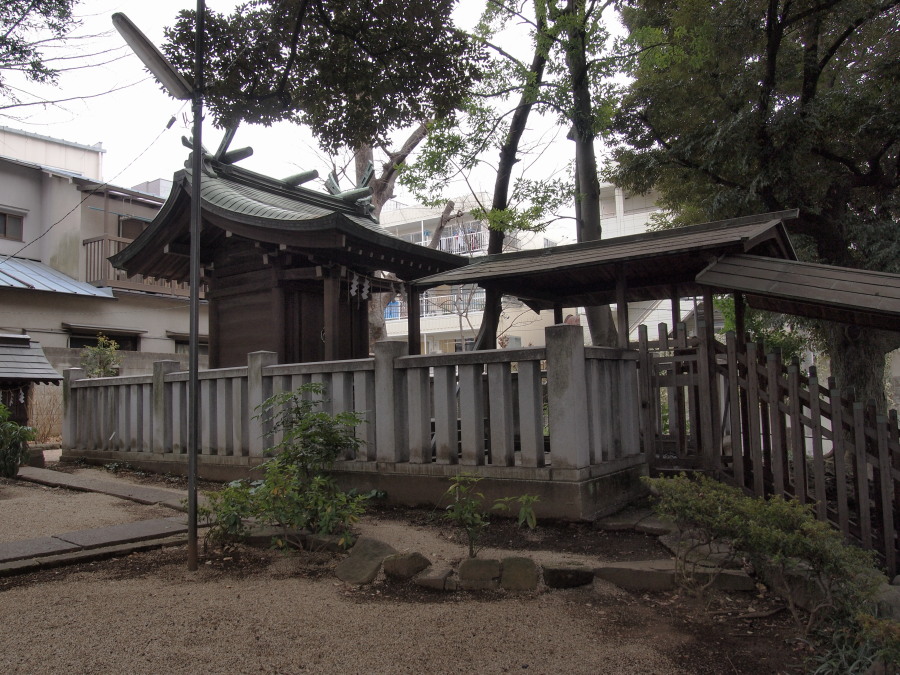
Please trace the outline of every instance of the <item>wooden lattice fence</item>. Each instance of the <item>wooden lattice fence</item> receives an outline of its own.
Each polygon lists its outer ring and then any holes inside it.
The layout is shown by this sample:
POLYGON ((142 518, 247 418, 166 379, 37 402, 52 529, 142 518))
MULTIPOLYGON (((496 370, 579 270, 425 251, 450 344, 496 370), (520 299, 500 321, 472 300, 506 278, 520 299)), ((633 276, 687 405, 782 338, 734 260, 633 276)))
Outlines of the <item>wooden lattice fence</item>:
POLYGON ((832 378, 821 384, 814 366, 804 375, 797 360, 785 364, 777 354, 764 354, 760 345, 742 342, 729 332, 725 344, 710 338, 701 322, 698 337, 687 338, 682 327, 670 339, 666 325, 660 325, 658 342, 651 344, 644 329, 641 333, 640 354, 644 439, 652 469, 705 469, 757 496, 781 495, 811 504, 817 517, 837 526, 847 540, 877 552, 890 575, 897 574, 900 555, 896 526, 900 518, 900 428, 896 409, 880 415, 873 405, 843 399, 832 378))

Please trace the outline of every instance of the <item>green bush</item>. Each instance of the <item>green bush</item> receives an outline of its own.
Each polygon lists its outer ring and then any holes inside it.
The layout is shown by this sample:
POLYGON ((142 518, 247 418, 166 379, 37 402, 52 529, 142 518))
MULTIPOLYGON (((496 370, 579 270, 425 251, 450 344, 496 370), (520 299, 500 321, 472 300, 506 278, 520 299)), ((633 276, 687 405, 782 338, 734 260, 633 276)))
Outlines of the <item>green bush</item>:
POLYGON ((536 528, 536 517, 533 506, 540 498, 534 495, 523 495, 496 499, 489 509, 485 508, 483 494, 473 489, 483 479, 472 474, 461 473, 451 478, 451 484, 444 496, 452 499, 451 503, 446 507, 445 518, 458 526, 466 534, 469 558, 475 558, 479 549, 478 543, 490 522, 490 511, 499 511, 508 510, 514 501, 520 505, 517 521, 520 526, 525 525, 531 529, 536 528))
POLYGON ((844 543, 840 534, 829 525, 816 519, 809 505, 776 497, 767 500, 747 496, 741 491, 704 476, 692 480, 683 475, 675 478, 646 479, 658 499, 657 508, 659 513, 672 519, 682 531, 691 531, 707 541, 726 541, 746 556, 771 587, 784 598, 793 617, 805 634, 828 623, 833 626, 856 622, 855 617, 870 604, 880 578, 875 568, 872 554, 844 543), (806 607, 805 618, 801 605, 806 607))
POLYGON ((88 378, 111 377, 118 375, 118 369, 121 364, 122 357, 118 350, 120 345, 114 340, 100 333, 97 338, 97 346, 87 346, 82 349, 81 366, 88 378))
POLYGON ((34 440, 35 432, 31 427, 20 425, 10 419, 11 414, 7 407, 0 404, 0 476, 11 479, 17 475, 19 467, 27 461, 29 456, 28 441, 34 440))
POLYGON ((207 537, 215 542, 243 538, 249 531, 247 520, 252 520, 260 524, 280 527, 283 531, 283 542, 293 543, 292 534, 302 529, 322 534, 341 534, 341 545, 349 545, 349 527, 358 520, 370 495, 351 495, 340 490, 335 481, 324 473, 339 456, 358 450, 361 442, 355 436, 355 426, 363 422, 356 413, 328 414, 320 410, 324 389, 321 384, 312 383, 300 387, 297 391, 273 396, 261 405, 259 417, 274 431, 281 434, 282 440, 267 452, 274 456, 262 464, 263 478, 255 481, 244 480, 231 482, 220 492, 208 494, 209 504, 202 513, 213 522, 207 537))

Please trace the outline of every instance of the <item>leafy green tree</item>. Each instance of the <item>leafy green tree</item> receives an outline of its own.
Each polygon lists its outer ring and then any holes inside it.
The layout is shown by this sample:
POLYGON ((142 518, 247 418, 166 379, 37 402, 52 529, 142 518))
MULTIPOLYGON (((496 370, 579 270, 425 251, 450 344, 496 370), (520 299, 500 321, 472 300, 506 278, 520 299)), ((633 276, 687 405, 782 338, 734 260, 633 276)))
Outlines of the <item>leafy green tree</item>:
POLYGON ((5 0, 0 7, 0 96, 15 100, 7 80, 7 75, 12 72, 21 72, 28 81, 36 83, 55 83, 59 71, 52 66, 46 55, 48 44, 55 40, 62 40, 79 23, 73 15, 73 8, 79 0, 5 0))
MULTIPOLYGON (((900 11, 897 0, 727 0, 720 2, 653 0, 626 0, 622 10, 634 56, 626 62, 623 72, 634 80, 624 89, 612 136, 615 164, 608 178, 631 191, 658 190, 670 214, 664 225, 677 225, 797 207, 801 217, 788 225, 804 258, 835 265, 893 272, 900 272, 900 250, 898 152, 900 148, 900 105, 896 94, 900 80, 900 11)), ((900 334, 832 323, 819 327, 839 386, 860 400, 874 398, 884 406, 883 374, 886 354, 900 346, 900 334)))
MULTIPOLYGON (((337 151, 341 146, 358 147, 385 142, 389 131, 440 117, 452 116, 456 104, 477 73, 477 64, 465 35, 453 27, 450 16, 455 0, 384 0, 375 4, 362 0, 252 0, 228 15, 207 10, 206 83, 205 100, 217 126, 227 126, 241 120, 266 125, 282 120, 308 125, 326 150, 337 151)), ((193 69, 194 11, 182 11, 174 26, 167 30, 164 52, 183 73, 190 75, 193 69)))

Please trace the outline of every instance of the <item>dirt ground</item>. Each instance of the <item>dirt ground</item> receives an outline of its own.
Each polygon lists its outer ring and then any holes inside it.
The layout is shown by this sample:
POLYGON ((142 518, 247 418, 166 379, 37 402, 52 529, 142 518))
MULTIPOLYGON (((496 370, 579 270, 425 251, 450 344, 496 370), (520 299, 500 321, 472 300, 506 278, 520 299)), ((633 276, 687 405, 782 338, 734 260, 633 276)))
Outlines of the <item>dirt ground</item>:
MULTIPOLYGON (((685 593, 632 594, 605 583, 569 590, 543 590, 532 593, 436 593, 379 578, 372 586, 357 588, 340 583, 332 574, 339 555, 302 552, 282 553, 239 546, 206 551, 197 572, 187 572, 184 546, 0 579, 0 672, 7 673, 191 673, 201 670, 213 673, 569 673, 749 674, 800 673, 807 653, 786 611, 764 616, 778 605, 768 594, 717 595, 706 602, 685 593)), ((641 559, 663 555, 654 538, 632 533, 603 533, 583 524, 541 523, 535 532, 522 532, 507 521, 495 522, 481 557, 498 557, 515 550, 539 561, 641 559)), ((84 500, 85 494, 49 490, 28 484, 0 482, 1 535, 21 539, 52 527, 44 513, 30 525, 29 499, 35 511, 57 513, 61 523, 78 513, 79 527, 93 527, 91 519, 158 517, 157 508, 84 500), (15 503, 15 527, 8 527, 7 506, 15 503)), ((360 523, 360 533, 381 538, 400 550, 417 550, 436 562, 455 563, 466 553, 461 538, 433 511, 378 509, 360 523)), ((168 480, 122 473, 117 478, 141 482, 168 480)))

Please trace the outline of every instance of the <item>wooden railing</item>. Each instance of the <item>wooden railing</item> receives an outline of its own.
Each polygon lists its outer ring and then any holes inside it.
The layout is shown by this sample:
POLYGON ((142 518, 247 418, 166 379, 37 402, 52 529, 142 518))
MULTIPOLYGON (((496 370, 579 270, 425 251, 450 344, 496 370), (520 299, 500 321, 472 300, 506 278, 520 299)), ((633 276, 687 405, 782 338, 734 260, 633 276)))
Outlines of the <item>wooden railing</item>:
MULTIPOLYGON (((108 258, 118 253, 134 240, 105 235, 83 240, 86 252, 86 281, 94 285, 127 290, 134 290, 180 296, 189 296, 189 284, 138 275, 128 276, 124 271, 113 268, 108 258)), ((201 287, 201 297, 205 292, 205 288, 201 287)))
POLYGON ((900 567, 900 544, 895 527, 900 519, 900 429, 896 410, 879 415, 872 406, 842 398, 832 378, 823 386, 813 366, 805 376, 796 360, 785 365, 777 354, 764 355, 760 345, 740 342, 728 333, 725 344, 709 338, 701 321, 698 337, 687 339, 682 325, 672 340, 664 324, 659 327, 659 340, 651 345, 643 326, 640 339, 641 389, 644 419, 642 426, 651 445, 648 455, 654 469, 693 468, 709 471, 757 496, 781 495, 811 504, 818 519, 830 522, 848 539, 877 552, 892 577, 900 567))

